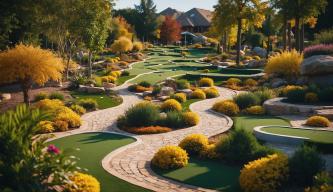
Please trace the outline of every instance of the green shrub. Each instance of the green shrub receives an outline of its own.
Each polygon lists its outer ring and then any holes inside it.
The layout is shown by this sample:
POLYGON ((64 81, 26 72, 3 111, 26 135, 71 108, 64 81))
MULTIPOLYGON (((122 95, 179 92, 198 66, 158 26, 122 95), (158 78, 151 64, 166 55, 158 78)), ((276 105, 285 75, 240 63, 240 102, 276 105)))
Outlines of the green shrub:
POLYGON ((302 88, 303 89, 298 89, 290 90, 287 94, 288 101, 293 102, 304 102, 306 93, 306 91, 302 88))
POLYGON ((88 111, 96 110, 98 108, 98 104, 96 100, 88 98, 89 99, 80 99, 77 104, 81 106, 87 110, 88 111))
POLYGON ((259 98, 260 102, 258 103, 261 105, 266 101, 268 100, 276 97, 275 92, 273 90, 266 88, 265 88, 262 90, 254 92, 254 95, 259 98))
POLYGON ((146 81, 143 81, 141 82, 137 85, 147 88, 151 87, 151 84, 150 83, 146 81))
POLYGON ((241 165, 248 162, 274 153, 274 151, 266 147, 259 144, 254 135, 247 131, 243 129, 237 129, 227 137, 222 138, 217 144, 216 147, 217 152, 222 156, 224 160, 230 163, 236 163, 241 165))
POLYGON ((242 93, 238 95, 233 98, 234 102, 238 105, 240 109, 244 109, 252 106, 259 105, 260 103, 260 98, 256 95, 253 93, 250 92, 246 93, 242 93))
POLYGON ((168 112, 165 119, 162 120, 162 124, 167 127, 174 128, 182 128, 186 126, 185 124, 184 117, 182 113, 177 111, 170 111, 172 112, 168 112))
POLYGON ((208 139, 205 135, 201 134, 191 134, 186 137, 179 143, 179 147, 180 147, 186 151, 189 155, 199 155, 201 151, 203 151, 208 145, 209 144, 208 139))
POLYGON ((324 170, 325 166, 325 162, 318 153, 315 148, 304 145, 303 146, 296 150, 292 157, 289 160, 290 177, 290 181, 292 181, 292 184, 303 187, 311 185, 313 181, 313 177, 320 172, 324 170))
POLYGON ((177 80, 176 83, 177 89, 189 89, 190 87, 190 83, 186 80, 177 80))
POLYGON ((145 103, 140 103, 130 108, 125 112, 125 116, 122 118, 118 119, 118 123, 120 122, 124 124, 129 127, 142 127, 155 125, 158 120, 159 120, 160 116, 160 114, 157 106, 149 102, 143 102, 145 103))
POLYGON ((121 76, 129 76, 130 74, 130 72, 128 71, 123 71, 121 74, 121 76))
POLYGON ((64 95, 62 93, 56 92, 54 92, 49 95, 49 99, 57 99, 63 101, 64 99, 64 95))
POLYGON ((71 104, 70 109, 71 109, 76 113, 80 115, 82 115, 86 113, 86 109, 83 107, 79 105, 74 105, 76 104, 72 105, 71 104))
POLYGON ((333 100, 333 87, 328 87, 330 88, 326 88, 320 91, 319 94, 319 100, 323 102, 332 102, 333 100))
POLYGON ((157 85, 153 87, 152 95, 153 93, 153 95, 157 95, 160 94, 162 88, 160 87, 162 86, 157 85))
POLYGON ((45 92, 39 92, 39 93, 35 95, 34 100, 35 102, 46 99, 48 98, 48 94, 45 92))

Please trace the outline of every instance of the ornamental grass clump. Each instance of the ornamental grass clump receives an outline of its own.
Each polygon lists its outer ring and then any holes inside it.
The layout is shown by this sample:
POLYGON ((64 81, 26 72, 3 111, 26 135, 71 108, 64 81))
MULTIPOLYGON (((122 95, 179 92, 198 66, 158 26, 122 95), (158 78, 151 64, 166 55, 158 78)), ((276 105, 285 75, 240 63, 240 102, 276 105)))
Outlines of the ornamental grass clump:
POLYGON ((186 80, 176 80, 176 83, 177 89, 189 89, 190 87, 190 83, 186 80))
POLYGON ((96 100, 89 98, 85 99, 80 99, 77 103, 78 105, 83 107, 84 108, 88 111, 92 111, 97 109, 98 108, 98 104, 96 100))
POLYGON ((226 82, 227 85, 230 86, 239 86, 242 82, 240 79, 236 78, 229 78, 226 82))
POLYGON ((193 112, 186 112, 182 113, 183 118, 182 118, 184 122, 185 126, 190 127, 190 126, 194 126, 198 124, 200 120, 200 116, 197 113, 193 112))
POLYGON ((240 111, 240 110, 237 104, 232 101, 226 100, 224 101, 220 101, 216 103, 213 105, 212 109, 217 112, 222 113, 228 116, 236 116, 240 111))
POLYGON ((165 101, 161 106, 161 110, 165 112, 172 111, 180 111, 182 110, 182 106, 181 105, 177 100, 173 99, 169 99, 165 101))
POLYGON ((220 95, 218 90, 214 87, 212 87, 205 89, 204 92, 205 93, 207 98, 215 98, 219 96, 220 95))
POLYGON ((48 94, 45 92, 39 92, 39 93, 35 95, 34 100, 35 102, 46 99, 48 98, 48 94))
POLYGON ((210 78, 201 78, 198 83, 199 83, 199 86, 202 87, 210 87, 214 86, 214 80, 210 78))
POLYGON ((259 98, 260 102, 258 103, 261 105, 266 101, 268 100, 276 97, 276 93, 273 90, 266 88, 263 89, 255 92, 254 91, 254 95, 259 98))
POLYGON ((100 192, 100 184, 97 179, 90 175, 81 173, 77 173, 70 177, 71 182, 66 186, 66 190, 67 190, 70 192, 100 192))
POLYGON ((186 102, 187 98, 186 94, 184 93, 177 93, 173 95, 172 94, 171 98, 176 100, 181 103, 182 103, 186 102))
POLYGON ((200 152, 204 150, 208 145, 209 144, 208 139, 205 135, 201 134, 191 134, 186 137, 179 143, 179 147, 180 147, 186 151, 189 155, 194 155, 196 156, 200 154, 200 152))
POLYGON ((286 155, 278 154, 273 154, 248 163, 244 167, 241 171, 239 180, 241 188, 246 192, 266 192, 270 191, 273 192, 277 192, 288 178, 288 171, 289 173, 288 164, 288 158, 286 155))
POLYGON ((165 118, 161 119, 159 123, 164 126, 176 129, 185 127, 185 123, 183 113, 178 111, 171 111, 167 113, 165 118))
POLYGON ((250 79, 246 79, 243 83, 243 85, 249 87, 253 87, 258 85, 258 82, 256 80, 249 78, 250 79))
POLYGON ((163 169, 167 169, 180 168, 185 166, 188 164, 188 160, 189 158, 187 152, 181 148, 177 146, 165 146, 161 148, 158 151, 154 156, 152 160, 152 164, 157 167, 163 169))
POLYGON ((205 92, 200 89, 197 89, 191 93, 191 98, 194 99, 206 99, 206 95, 205 92))
POLYGON ((245 114, 252 115, 261 115, 265 114, 265 109, 261 106, 250 106, 252 107, 247 108, 244 110, 245 114))
POLYGON ((329 127, 331 126, 331 122, 325 117, 321 116, 313 116, 309 118, 308 118, 306 122, 306 125, 316 127, 329 127))
POLYGON ((317 55, 333 55, 333 44, 320 44, 316 45, 310 46, 304 49, 304 58, 306 58, 317 55))
POLYGON ((299 76, 300 72, 300 66, 303 60, 303 55, 294 50, 290 51, 285 51, 276 55, 270 57, 265 68, 265 72, 269 74, 275 74, 283 76, 287 78, 290 78, 299 76))
POLYGON ((63 101, 65 100, 63 99, 65 99, 63 94, 59 92, 55 92, 51 93, 48 97, 50 99, 57 99, 63 101))
POLYGON ((247 92, 249 93, 241 93, 237 95, 233 98, 234 102, 238 105, 240 109, 243 109, 260 104, 260 98, 258 98, 258 96, 251 92, 247 92))

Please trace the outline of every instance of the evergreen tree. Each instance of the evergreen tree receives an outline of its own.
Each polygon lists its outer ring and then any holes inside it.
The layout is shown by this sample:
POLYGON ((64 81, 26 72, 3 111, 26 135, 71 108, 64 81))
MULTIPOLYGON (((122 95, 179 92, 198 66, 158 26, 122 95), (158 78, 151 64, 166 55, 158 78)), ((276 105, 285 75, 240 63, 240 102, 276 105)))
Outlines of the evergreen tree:
POLYGON ((155 35, 155 32, 158 26, 157 19, 156 6, 153 1, 154 0, 141 0, 140 4, 135 6, 135 8, 138 13, 139 17, 138 21, 141 25, 136 25, 136 31, 138 35, 138 37, 141 37, 142 41, 148 41, 153 39, 155 35))

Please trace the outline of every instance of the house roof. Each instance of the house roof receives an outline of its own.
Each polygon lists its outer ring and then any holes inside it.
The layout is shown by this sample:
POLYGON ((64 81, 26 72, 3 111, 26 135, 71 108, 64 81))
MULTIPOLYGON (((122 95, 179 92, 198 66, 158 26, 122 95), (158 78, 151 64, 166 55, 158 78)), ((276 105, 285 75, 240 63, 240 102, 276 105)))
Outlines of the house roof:
POLYGON ((159 15, 168 16, 172 16, 170 17, 178 18, 182 13, 183 15, 183 13, 175 9, 173 9, 169 7, 168 8, 159 13, 159 15))
POLYGON ((211 25, 213 14, 211 11, 197 8, 194 8, 180 15, 177 19, 178 22, 184 27, 191 26, 189 27, 199 26, 203 26, 207 27, 211 25))

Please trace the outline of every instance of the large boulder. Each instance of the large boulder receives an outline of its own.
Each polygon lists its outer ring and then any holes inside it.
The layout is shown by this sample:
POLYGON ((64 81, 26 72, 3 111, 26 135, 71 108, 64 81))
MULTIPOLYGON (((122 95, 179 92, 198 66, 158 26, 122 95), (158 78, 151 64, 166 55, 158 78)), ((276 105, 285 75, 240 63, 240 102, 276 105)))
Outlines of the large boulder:
POLYGON ((254 49, 253 47, 253 52, 263 58, 266 57, 267 53, 266 49, 259 47, 255 47, 254 49))
POLYGON ((174 94, 174 89, 171 87, 162 87, 161 90, 160 94, 163 96, 169 96, 173 94, 174 94))
POLYGON ((305 76, 311 76, 328 75, 333 74, 333 57, 328 55, 317 55, 304 59, 304 60, 301 66, 301 74, 305 76))

